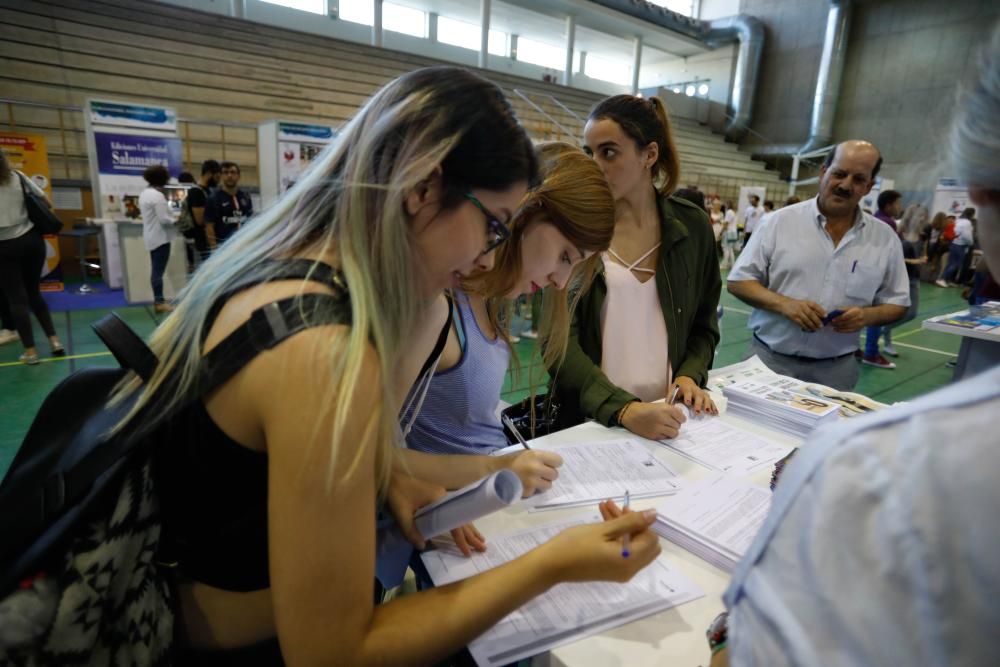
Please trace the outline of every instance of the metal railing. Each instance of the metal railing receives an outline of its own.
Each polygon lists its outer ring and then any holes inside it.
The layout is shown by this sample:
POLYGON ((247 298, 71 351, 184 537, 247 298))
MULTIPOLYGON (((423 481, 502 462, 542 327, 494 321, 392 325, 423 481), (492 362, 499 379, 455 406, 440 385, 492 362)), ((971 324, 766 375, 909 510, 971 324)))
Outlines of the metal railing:
MULTIPOLYGON (((574 140, 579 138, 580 132, 573 132, 569 130, 541 107, 532 100, 520 89, 515 88, 511 91, 521 99, 558 129, 567 137, 574 140)), ((547 97, 557 102, 560 107, 567 110, 565 106, 557 101, 552 95, 547 95, 547 97)), ((570 113, 582 123, 582 119, 571 111, 570 113)))

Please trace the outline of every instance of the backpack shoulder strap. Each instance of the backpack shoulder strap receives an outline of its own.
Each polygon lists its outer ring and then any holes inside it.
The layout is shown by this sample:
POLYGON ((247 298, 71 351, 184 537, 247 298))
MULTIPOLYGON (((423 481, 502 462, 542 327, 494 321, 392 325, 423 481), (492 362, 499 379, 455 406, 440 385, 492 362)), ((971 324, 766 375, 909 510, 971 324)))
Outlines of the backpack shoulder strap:
POLYGON ((348 293, 347 286, 341 274, 325 263, 304 259, 293 259, 267 262, 261 265, 261 269, 271 269, 270 275, 264 276, 263 270, 259 270, 238 282, 219 296, 213 304, 208 314, 202 336, 206 338, 212 326, 227 301, 237 294, 260 284, 285 280, 307 280, 334 287, 338 292, 348 293))
POLYGON ((148 381, 152 375, 158 363, 156 356, 143 340, 115 313, 110 313, 91 325, 95 332, 123 368, 134 371, 144 382, 148 381))
POLYGON ((307 293, 272 302, 258 308, 251 314, 250 318, 215 346, 205 357, 201 369, 197 390, 198 396, 205 396, 226 382, 260 353, 271 349, 296 334, 309 328, 332 324, 349 324, 351 320, 350 303, 344 294, 329 294, 307 293))

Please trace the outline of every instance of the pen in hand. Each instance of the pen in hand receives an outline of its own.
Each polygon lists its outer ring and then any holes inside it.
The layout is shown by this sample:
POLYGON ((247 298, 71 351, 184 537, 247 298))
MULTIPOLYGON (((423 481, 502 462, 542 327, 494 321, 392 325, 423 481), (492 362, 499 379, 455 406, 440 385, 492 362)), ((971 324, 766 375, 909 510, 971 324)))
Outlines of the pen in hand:
POLYGON ((674 404, 680 388, 679 384, 675 384, 672 392, 670 396, 668 401, 668 405, 672 405, 674 404))
POLYGON ((502 415, 501 418, 502 423, 511 431, 521 446, 526 450, 530 451, 531 448, 515 426, 510 418, 506 415, 502 415))
MULTIPOLYGON (((630 534, 626 532, 623 537, 622 557, 627 558, 630 554, 630 534)), ((624 513, 628 511, 630 503, 630 495, 628 490, 626 489, 624 497, 623 508, 624 513)))

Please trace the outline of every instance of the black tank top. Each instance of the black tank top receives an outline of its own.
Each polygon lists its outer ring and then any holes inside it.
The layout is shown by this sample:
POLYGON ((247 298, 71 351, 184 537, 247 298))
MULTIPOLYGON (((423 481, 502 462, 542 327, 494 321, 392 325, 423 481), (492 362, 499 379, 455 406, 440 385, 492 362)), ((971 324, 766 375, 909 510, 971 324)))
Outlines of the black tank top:
MULTIPOLYGON (((209 415, 202 400, 258 355, 306 328, 328 324, 349 324, 351 320, 349 293, 344 279, 327 265, 301 260, 282 262, 281 273, 269 280, 309 279, 334 287, 337 294, 307 294, 268 304, 254 311, 250 319, 205 355, 205 362, 194 400, 156 429, 155 466, 163 527, 160 561, 175 562, 180 573, 191 579, 224 590, 245 592, 269 588, 268 530, 268 466, 266 453, 249 449, 228 436, 209 415), (316 307, 323 306, 324 318, 316 314, 316 307)), ((227 300, 239 292, 261 282, 250 277, 222 296, 211 309, 205 328, 206 335, 227 300)), ((431 374, 445 343, 452 319, 447 319, 434 349, 418 376, 418 382, 431 374)))

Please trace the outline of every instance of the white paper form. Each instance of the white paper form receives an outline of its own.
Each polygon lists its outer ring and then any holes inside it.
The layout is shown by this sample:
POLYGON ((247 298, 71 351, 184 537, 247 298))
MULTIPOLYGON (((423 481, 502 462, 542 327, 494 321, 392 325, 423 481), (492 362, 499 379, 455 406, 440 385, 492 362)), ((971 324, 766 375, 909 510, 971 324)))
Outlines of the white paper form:
POLYGON ((677 438, 658 441, 678 454, 710 469, 726 473, 744 475, 773 464, 788 454, 795 447, 771 441, 761 436, 727 422, 716 416, 688 416, 687 421, 683 424, 677 438))
MULTIPOLYGON (((671 566, 662 553, 658 558, 626 584, 599 582, 560 584, 506 617, 469 645, 470 652, 480 667, 508 664, 701 597, 703 593, 695 584, 671 566)), ((452 544, 445 549, 423 553, 422 558, 435 585, 442 585, 472 576, 512 560, 543 543, 569 526, 601 520, 596 514, 588 519, 551 524, 504 536, 491 538, 488 550, 466 559, 452 544)))
POLYGON ((623 438, 612 440, 574 444, 554 444, 546 447, 547 451, 558 453, 563 459, 558 478, 549 490, 532 498, 530 502, 533 511, 586 505, 606 499, 621 499, 627 489, 632 499, 675 493, 682 483, 676 472, 653 456, 644 444, 636 439, 623 438))
POLYGON ((771 506, 771 493, 766 489, 752 485, 733 477, 718 474, 688 486, 677 495, 662 502, 657 508, 658 517, 653 529, 664 538, 674 542, 710 562, 729 571, 749 547, 764 521, 771 506))

